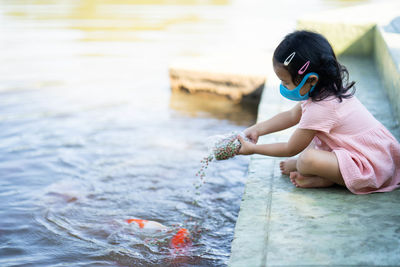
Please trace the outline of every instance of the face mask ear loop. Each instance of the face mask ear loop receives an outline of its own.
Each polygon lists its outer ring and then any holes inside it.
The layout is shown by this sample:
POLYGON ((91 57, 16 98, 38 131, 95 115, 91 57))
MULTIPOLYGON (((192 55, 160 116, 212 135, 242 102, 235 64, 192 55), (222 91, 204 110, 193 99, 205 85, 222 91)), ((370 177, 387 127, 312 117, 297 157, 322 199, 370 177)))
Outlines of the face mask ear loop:
POLYGON ((296 88, 298 87, 299 89, 300 90, 304 85, 307 81, 309 77, 310 76, 314 73, 308 73, 302 80, 301 82, 296 88))

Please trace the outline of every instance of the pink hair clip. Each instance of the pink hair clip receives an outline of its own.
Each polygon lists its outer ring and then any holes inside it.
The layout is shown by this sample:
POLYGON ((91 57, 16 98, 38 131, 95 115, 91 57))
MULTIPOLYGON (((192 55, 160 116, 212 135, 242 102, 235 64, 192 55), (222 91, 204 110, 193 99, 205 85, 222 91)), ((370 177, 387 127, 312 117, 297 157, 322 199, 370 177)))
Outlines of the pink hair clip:
POLYGON ((297 52, 294 52, 290 54, 285 60, 283 64, 285 65, 283 66, 288 66, 294 57, 296 53, 297 52))
POLYGON ((300 75, 304 73, 307 69, 310 63, 310 61, 308 61, 299 69, 298 74, 300 75))

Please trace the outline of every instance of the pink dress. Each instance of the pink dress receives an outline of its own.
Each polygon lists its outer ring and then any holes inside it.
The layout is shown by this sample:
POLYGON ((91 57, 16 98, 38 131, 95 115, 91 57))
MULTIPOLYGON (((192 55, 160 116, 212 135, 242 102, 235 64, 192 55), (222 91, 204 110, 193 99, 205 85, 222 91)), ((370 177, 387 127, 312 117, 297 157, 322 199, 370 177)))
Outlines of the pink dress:
POLYGON ((335 98, 331 98, 316 102, 312 102, 310 98, 302 103, 302 116, 299 124, 299 128, 317 130, 314 140, 317 149, 332 151, 336 154, 338 161, 340 170, 347 188, 354 194, 366 194, 374 192, 385 192, 394 190, 400 186, 400 144, 388 130, 377 120, 368 111, 355 96, 340 102, 335 98))

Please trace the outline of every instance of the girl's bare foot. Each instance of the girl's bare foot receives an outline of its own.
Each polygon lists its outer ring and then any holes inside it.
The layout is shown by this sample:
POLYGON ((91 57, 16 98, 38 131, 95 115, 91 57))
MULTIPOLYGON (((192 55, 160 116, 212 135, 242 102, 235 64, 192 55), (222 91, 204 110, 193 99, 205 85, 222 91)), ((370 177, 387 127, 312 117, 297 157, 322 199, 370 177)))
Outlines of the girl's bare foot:
POLYGON ((281 173, 285 175, 289 175, 291 173, 289 172, 297 171, 296 165, 297 161, 297 158, 290 158, 280 162, 280 167, 281 173))
POLYGON ((290 179, 293 184, 297 187, 306 188, 327 187, 334 185, 334 182, 331 181, 317 176, 304 176, 299 173, 295 171, 296 172, 290 172, 290 179))

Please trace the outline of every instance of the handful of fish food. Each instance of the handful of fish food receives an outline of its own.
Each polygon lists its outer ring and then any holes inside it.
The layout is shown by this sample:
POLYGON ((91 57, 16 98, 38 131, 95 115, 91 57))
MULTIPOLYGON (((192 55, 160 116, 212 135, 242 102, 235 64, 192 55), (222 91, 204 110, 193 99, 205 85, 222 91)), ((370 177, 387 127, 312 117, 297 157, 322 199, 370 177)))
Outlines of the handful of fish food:
POLYGON ((204 183, 205 171, 208 167, 209 162, 213 161, 214 159, 218 161, 227 159, 232 158, 238 154, 241 148, 241 144, 238 138, 239 134, 244 140, 249 141, 245 134, 240 132, 232 132, 225 135, 217 135, 209 137, 208 139, 209 155, 201 160, 201 169, 197 172, 196 176, 200 176, 202 183, 204 183))
POLYGON ((210 156, 211 156, 216 160, 225 160, 231 158, 235 156, 239 153, 241 147, 241 143, 238 139, 238 135, 242 136, 247 142, 248 138, 242 133, 236 132, 232 132, 232 133, 224 135, 220 135, 212 137, 214 139, 214 143, 211 147, 211 151, 210 156))

